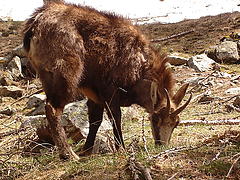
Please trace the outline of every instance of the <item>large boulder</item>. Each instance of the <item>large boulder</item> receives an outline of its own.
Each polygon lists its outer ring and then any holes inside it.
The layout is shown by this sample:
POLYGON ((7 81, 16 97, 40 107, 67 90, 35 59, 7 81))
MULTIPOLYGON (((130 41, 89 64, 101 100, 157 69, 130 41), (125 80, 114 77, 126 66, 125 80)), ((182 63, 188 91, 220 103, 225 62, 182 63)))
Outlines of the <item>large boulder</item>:
POLYGON ((226 63, 235 63, 239 61, 239 57, 237 43, 232 41, 225 41, 223 42, 219 45, 216 47, 216 56, 219 62, 226 63))
POLYGON ((188 60, 188 66, 192 68, 196 71, 198 72, 202 72, 214 69, 216 66, 216 62, 208 57, 206 54, 199 54, 201 55, 197 55, 192 57, 188 60))
POLYGON ((217 62, 222 63, 235 63, 239 62, 240 56, 239 58, 240 52, 240 41, 237 42, 233 41, 225 41, 223 42, 222 42, 218 45, 211 47, 207 50, 206 51, 207 56, 212 59, 213 59, 217 62))

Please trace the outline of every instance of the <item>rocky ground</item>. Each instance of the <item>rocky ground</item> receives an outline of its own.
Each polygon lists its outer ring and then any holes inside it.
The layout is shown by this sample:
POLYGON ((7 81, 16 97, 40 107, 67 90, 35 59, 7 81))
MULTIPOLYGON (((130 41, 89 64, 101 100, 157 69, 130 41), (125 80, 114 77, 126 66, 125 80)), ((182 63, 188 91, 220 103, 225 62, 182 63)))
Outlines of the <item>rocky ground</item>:
MULTIPOLYGON (((186 20, 182 22, 171 24, 153 24, 140 26, 143 32, 152 40, 154 45, 162 51, 168 54, 171 59, 172 67, 177 80, 177 88, 186 82, 190 83, 189 93, 193 93, 193 98, 191 104, 181 115, 181 120, 200 120, 194 125, 189 126, 183 123, 174 132, 171 146, 160 149, 153 147, 149 122, 143 122, 147 117, 141 108, 135 106, 124 110, 123 121, 123 129, 127 147, 127 151, 113 154, 109 153, 114 150, 99 146, 95 153, 104 152, 109 154, 95 155, 89 158, 84 158, 79 162, 59 162, 55 149, 47 146, 40 150, 42 154, 39 155, 39 149, 33 148, 33 143, 36 139, 36 126, 31 128, 30 118, 44 118, 44 94, 41 90, 41 84, 30 68, 20 46, 22 38, 21 34, 22 22, 0 22, 0 148, 0 179, 97 179, 130 179, 134 168, 133 159, 140 162, 150 169, 152 179, 221 179, 225 178, 234 179, 240 179, 240 154, 239 123, 236 121, 240 119, 240 88, 239 41, 237 37, 228 37, 232 32, 240 34, 240 12, 234 12, 211 17, 205 17, 195 20, 186 20), (142 123, 145 123, 145 133, 143 133, 142 123), (141 140, 144 134, 146 141, 141 140), (212 125, 213 121, 220 125, 212 125), (224 36, 226 40, 220 41, 224 36), (150 153, 145 153, 147 148, 150 153)), ((80 106, 83 111, 73 115, 76 105, 68 106, 65 112, 65 118, 73 122, 80 117, 86 117, 84 102, 80 106)), ((70 126, 68 135, 80 139, 86 135, 85 129, 81 129, 81 134, 70 126)), ((100 144, 112 145, 109 136, 102 139, 100 134, 100 144)), ((76 145, 73 138, 74 150, 79 150, 81 143, 76 145)), ((105 132, 109 130, 107 122, 105 132)), ((86 126, 80 123, 79 127, 86 126)))

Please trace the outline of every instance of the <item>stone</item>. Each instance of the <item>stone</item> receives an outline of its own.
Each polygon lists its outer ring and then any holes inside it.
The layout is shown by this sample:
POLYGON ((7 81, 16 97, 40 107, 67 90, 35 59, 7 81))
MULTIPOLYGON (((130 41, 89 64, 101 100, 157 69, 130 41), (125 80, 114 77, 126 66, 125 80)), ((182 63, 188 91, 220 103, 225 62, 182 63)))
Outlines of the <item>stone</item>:
MULTIPOLYGON (((85 98, 84 100, 76 102, 71 103, 65 106, 64 111, 62 117, 62 122, 64 126, 72 126, 72 124, 81 130, 82 134, 86 137, 88 133, 89 128, 88 115, 88 109, 86 104, 87 100, 85 98)), ((110 121, 107 116, 105 112, 103 116, 103 121, 98 131, 98 132, 105 131, 113 128, 111 124, 110 121)))
POLYGON ((219 45, 216 47, 216 56, 218 60, 218 62, 225 63, 235 63, 239 61, 239 56, 238 52, 237 43, 232 41, 225 41, 223 42, 219 45))
POLYGON ((182 65, 187 64, 187 62, 189 58, 183 57, 180 55, 176 53, 172 53, 174 54, 171 54, 167 56, 169 59, 169 61, 168 62, 173 65, 182 65))
POLYGON ((44 94, 35 94, 31 96, 30 96, 28 100, 26 108, 29 109, 40 106, 42 103, 43 105, 46 99, 46 95, 44 94))
POLYGON ((47 114, 45 112, 45 103, 43 103, 41 104, 31 111, 26 114, 28 116, 43 115, 47 114))
POLYGON ((9 116, 13 115, 16 111, 15 109, 10 107, 6 107, 6 108, 0 110, 0 114, 3 114, 9 116))
POLYGON ((0 96, 7 97, 17 98, 22 96, 23 94, 23 92, 24 90, 15 86, 0 86, 0 96))
POLYGON ((21 60, 18 56, 15 56, 8 64, 7 68, 10 70, 14 79, 15 80, 19 80, 17 79, 22 78, 24 77, 22 73, 22 69, 21 60))
POLYGON ((216 63, 216 62, 208 57, 207 56, 206 54, 200 54, 202 55, 198 55, 191 57, 188 61, 188 66, 192 68, 196 71, 198 72, 202 72, 206 71, 211 70, 213 69, 216 63))
POLYGON ((205 95, 202 96, 198 101, 198 103, 203 104, 208 104, 212 102, 212 100, 213 102, 215 98, 210 96, 210 95, 205 94, 205 95))
POLYGON ((46 117, 46 115, 37 115, 35 116, 26 116, 22 117, 22 119, 23 123, 20 126, 20 128, 26 128, 28 127, 35 128, 37 129, 43 127, 41 126, 46 126, 48 125, 46 117))
POLYGON ((237 96, 234 100, 233 104, 235 107, 240 108, 240 96, 237 96))
POLYGON ((236 87, 238 88, 231 88, 226 90, 225 93, 225 94, 236 95, 240 94, 240 87, 236 87))

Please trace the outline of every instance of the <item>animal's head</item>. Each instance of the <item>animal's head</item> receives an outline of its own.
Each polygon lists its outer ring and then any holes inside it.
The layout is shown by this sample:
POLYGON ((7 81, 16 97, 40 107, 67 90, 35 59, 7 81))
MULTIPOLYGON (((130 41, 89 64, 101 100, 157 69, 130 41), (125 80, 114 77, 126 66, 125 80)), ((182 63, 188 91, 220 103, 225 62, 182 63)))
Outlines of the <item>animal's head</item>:
POLYGON ((189 103, 191 99, 192 95, 190 95, 189 99, 181 106, 179 106, 186 93, 187 87, 188 89, 188 84, 183 85, 176 93, 175 95, 171 96, 169 94, 167 90, 163 89, 160 91, 156 83, 152 82, 151 92, 151 96, 153 104, 153 110, 150 114, 150 119, 152 128, 152 132, 155 142, 156 145, 167 144, 169 143, 172 134, 174 129, 178 124, 179 122, 179 113, 183 111, 189 103))

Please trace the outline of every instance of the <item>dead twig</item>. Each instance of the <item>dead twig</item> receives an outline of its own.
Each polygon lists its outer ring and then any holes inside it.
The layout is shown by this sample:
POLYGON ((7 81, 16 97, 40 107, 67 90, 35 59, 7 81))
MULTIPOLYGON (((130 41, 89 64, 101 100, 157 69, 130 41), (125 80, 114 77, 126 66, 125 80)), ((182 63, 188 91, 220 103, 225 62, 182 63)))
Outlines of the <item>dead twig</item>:
POLYGON ((154 42, 155 43, 167 40, 172 39, 174 38, 183 36, 188 34, 194 32, 194 30, 191 30, 187 31, 176 34, 166 37, 158 39, 153 39, 149 42, 154 42))
POLYGON ((227 178, 229 178, 232 171, 237 162, 240 160, 240 153, 237 154, 238 157, 237 158, 233 163, 230 168, 226 177, 227 178))

